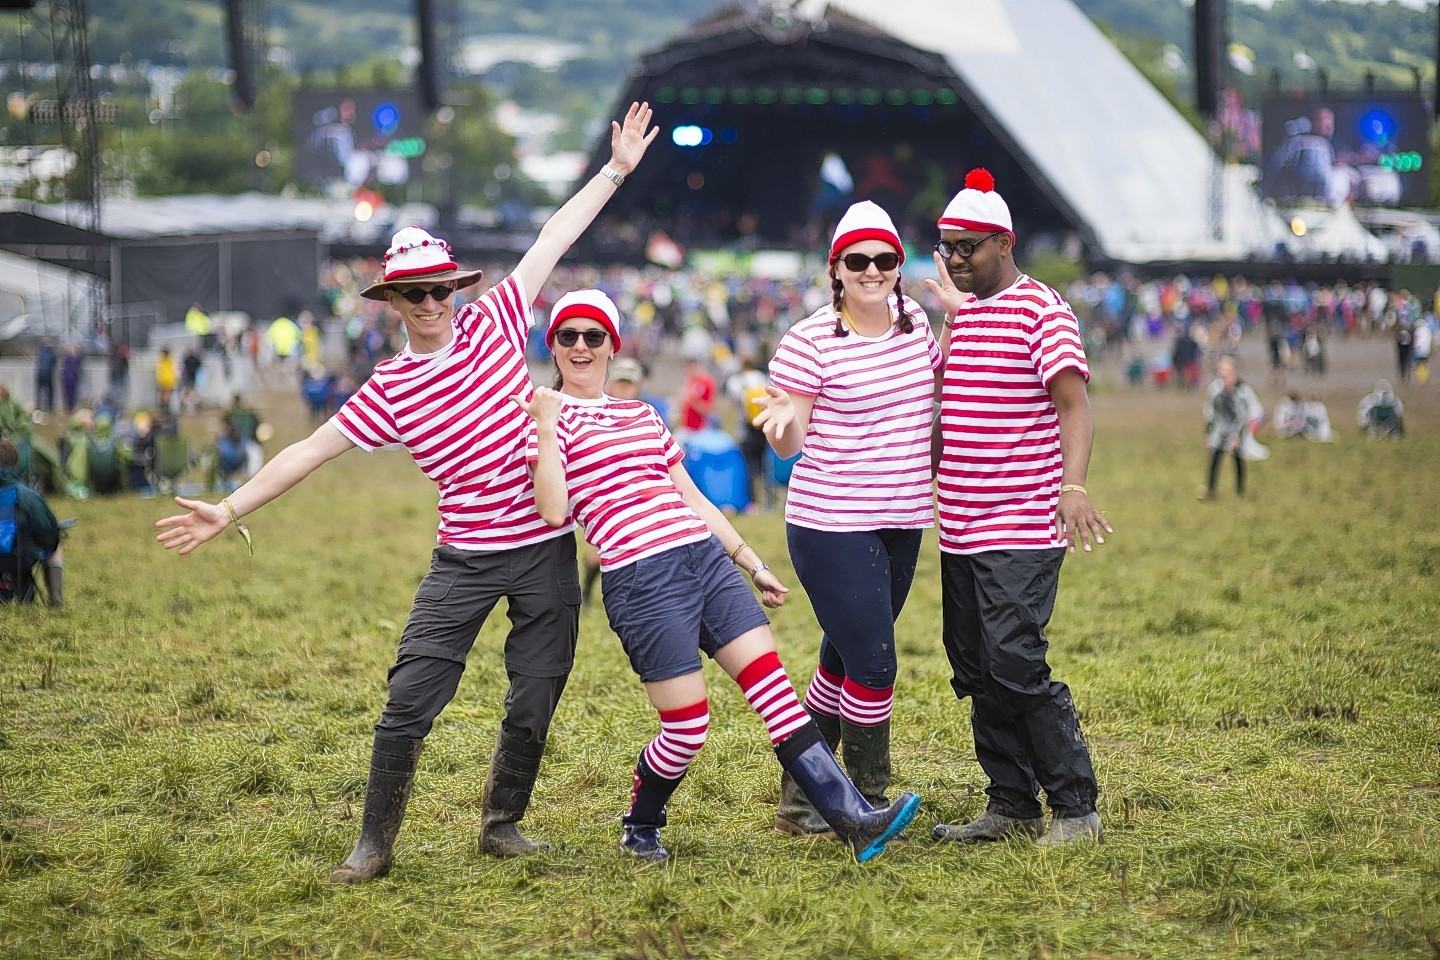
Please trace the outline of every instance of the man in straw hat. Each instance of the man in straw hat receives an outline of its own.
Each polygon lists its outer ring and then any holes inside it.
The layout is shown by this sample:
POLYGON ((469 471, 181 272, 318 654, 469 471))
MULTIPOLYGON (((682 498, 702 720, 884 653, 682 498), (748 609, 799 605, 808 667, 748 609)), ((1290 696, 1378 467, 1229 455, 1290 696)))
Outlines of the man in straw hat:
POLYGON ((485 790, 479 847, 484 854, 515 857, 544 848, 522 836, 516 825, 527 808, 552 717, 573 663, 580 598, 573 523, 551 528, 538 514, 524 456, 529 418, 511 397, 529 398, 532 389, 523 353, 533 301, 557 263, 634 168, 655 136, 648 104, 632 104, 622 124, 612 122, 610 162, 551 217, 512 273, 469 305, 454 307, 455 291, 477 284, 481 271, 461 268, 451 257, 449 245, 416 226, 398 230, 384 259, 384 275, 361 294, 388 302, 404 322, 410 343, 396 357, 378 364, 369 380, 314 434, 282 451, 248 482, 218 504, 175 498, 186 513, 157 521, 159 543, 186 555, 233 524, 249 546, 250 534, 240 519, 281 495, 325 463, 357 446, 367 451, 402 445, 439 488, 439 545, 418 591, 389 678, 389 700, 376 725, 361 833, 353 852, 330 876, 333 883, 361 883, 388 872, 423 741, 436 717, 454 695, 474 638, 499 599, 506 598, 511 626, 504 651, 510 684, 485 790))
POLYGON ((941 282, 927 281, 946 309, 940 347, 945 356, 938 427, 937 505, 942 556, 943 640, 954 674, 951 684, 959 698, 971 697, 976 756, 989 779, 987 810, 965 825, 939 824, 935 839, 970 842, 1028 836, 1044 847, 1102 839, 1096 781, 1070 689, 1050 675, 1045 628, 1053 610, 1062 560, 1079 542, 1087 553, 1113 531, 1084 488, 1093 437, 1086 387, 1088 369, 1076 318, 1068 304, 1053 289, 1020 272, 1014 261, 1015 236, 1009 210, 987 170, 975 169, 943 212, 935 260, 941 282), (1043 836, 1039 791, 1043 788, 1054 816, 1043 836))

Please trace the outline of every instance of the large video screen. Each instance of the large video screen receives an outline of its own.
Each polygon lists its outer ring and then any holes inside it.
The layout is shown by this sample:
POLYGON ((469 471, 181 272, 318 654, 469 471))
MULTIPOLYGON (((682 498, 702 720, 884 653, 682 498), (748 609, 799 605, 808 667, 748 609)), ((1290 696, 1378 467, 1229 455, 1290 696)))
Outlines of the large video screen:
POLYGON ((1262 107, 1262 191, 1279 202, 1310 202, 1336 207, 1347 201, 1360 206, 1422 206, 1428 203, 1429 114, 1418 95, 1312 95, 1301 97, 1276 97, 1265 100, 1262 107))
POLYGON ((417 95, 412 91, 341 90, 297 92, 294 99, 295 174, 298 181, 317 186, 333 187, 341 183, 352 190, 365 185, 403 185, 419 170, 415 163, 425 151, 424 115, 417 95))

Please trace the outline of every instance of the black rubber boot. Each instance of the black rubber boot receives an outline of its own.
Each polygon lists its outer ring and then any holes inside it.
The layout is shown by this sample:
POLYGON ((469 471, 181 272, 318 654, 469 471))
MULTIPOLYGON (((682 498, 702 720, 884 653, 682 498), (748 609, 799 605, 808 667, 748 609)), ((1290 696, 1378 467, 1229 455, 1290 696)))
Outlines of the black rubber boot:
POLYGON ((890 743, 891 735, 891 721, 887 718, 883 723, 872 726, 862 726, 841 720, 843 762, 848 776, 869 804, 875 807, 883 807, 889 804, 886 795, 892 776, 890 743))
MULTIPOLYGON (((785 835, 821 838, 834 838, 834 832, 800 789, 789 772, 785 771, 782 775, 780 800, 776 810, 775 829, 785 835)), ((832 752, 836 750, 841 740, 842 722, 839 717, 811 712, 811 717, 832 752)))
POLYGON ((43 564, 44 575, 50 606, 59 607, 63 605, 63 565, 52 563, 51 559, 46 559, 43 564))
POLYGON ((545 745, 532 743, 508 736, 502 728, 494 748, 484 792, 482 822, 478 843, 480 854, 498 857, 519 857, 552 850, 551 844, 533 842, 523 835, 517 825, 527 810, 542 758, 545 745))
POLYGON ((777 757, 838 836, 848 844, 859 862, 865 862, 882 854, 888 842, 902 832, 918 811, 920 799, 915 793, 906 792, 893 804, 881 809, 872 808, 846 776, 820 732, 813 724, 809 724, 775 747, 777 757))
POLYGON ((671 779, 663 777, 651 770, 645 762, 642 754, 635 767, 631 809, 622 820, 623 829, 620 848, 638 860, 658 862, 667 859, 669 855, 660 838, 660 829, 667 824, 666 807, 669 799, 684 778, 671 779))
POLYGON ((393 846, 402 823, 424 740, 389 736, 375 733, 360 836, 351 855, 330 875, 330 882, 340 884, 357 884, 379 877, 388 872, 393 862, 393 846))

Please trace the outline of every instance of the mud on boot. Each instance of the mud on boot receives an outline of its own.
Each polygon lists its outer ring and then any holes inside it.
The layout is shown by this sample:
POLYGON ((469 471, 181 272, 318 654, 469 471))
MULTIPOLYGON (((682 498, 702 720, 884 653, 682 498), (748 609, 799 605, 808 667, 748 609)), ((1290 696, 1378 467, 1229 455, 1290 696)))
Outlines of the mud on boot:
POLYGON ((374 737, 371 762, 360 835, 349 857, 330 874, 330 882, 338 884, 358 884, 383 876, 393 864, 393 847, 405 814, 423 740, 388 736, 377 733, 374 737))
POLYGON ((481 828, 478 839, 478 850, 483 855, 505 858, 525 856, 552 851, 551 844, 532 841, 523 835, 518 826, 527 809, 536 780, 545 744, 531 743, 506 734, 502 727, 493 751, 484 791, 481 828))
POLYGON ((937 824, 932 831, 932 838, 938 841, 965 842, 969 843, 996 842, 1018 835, 1033 840, 1039 836, 1043 818, 1016 818, 988 810, 974 820, 961 825, 937 824))

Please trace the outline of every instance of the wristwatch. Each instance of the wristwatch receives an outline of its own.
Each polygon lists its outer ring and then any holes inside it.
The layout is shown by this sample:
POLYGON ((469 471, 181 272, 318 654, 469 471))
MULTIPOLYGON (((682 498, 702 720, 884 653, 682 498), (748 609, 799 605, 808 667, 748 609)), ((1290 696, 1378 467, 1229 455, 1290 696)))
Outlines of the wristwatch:
POLYGON ((754 567, 749 570, 749 575, 753 581, 758 574, 763 571, 769 570, 771 568, 761 559, 754 567))

